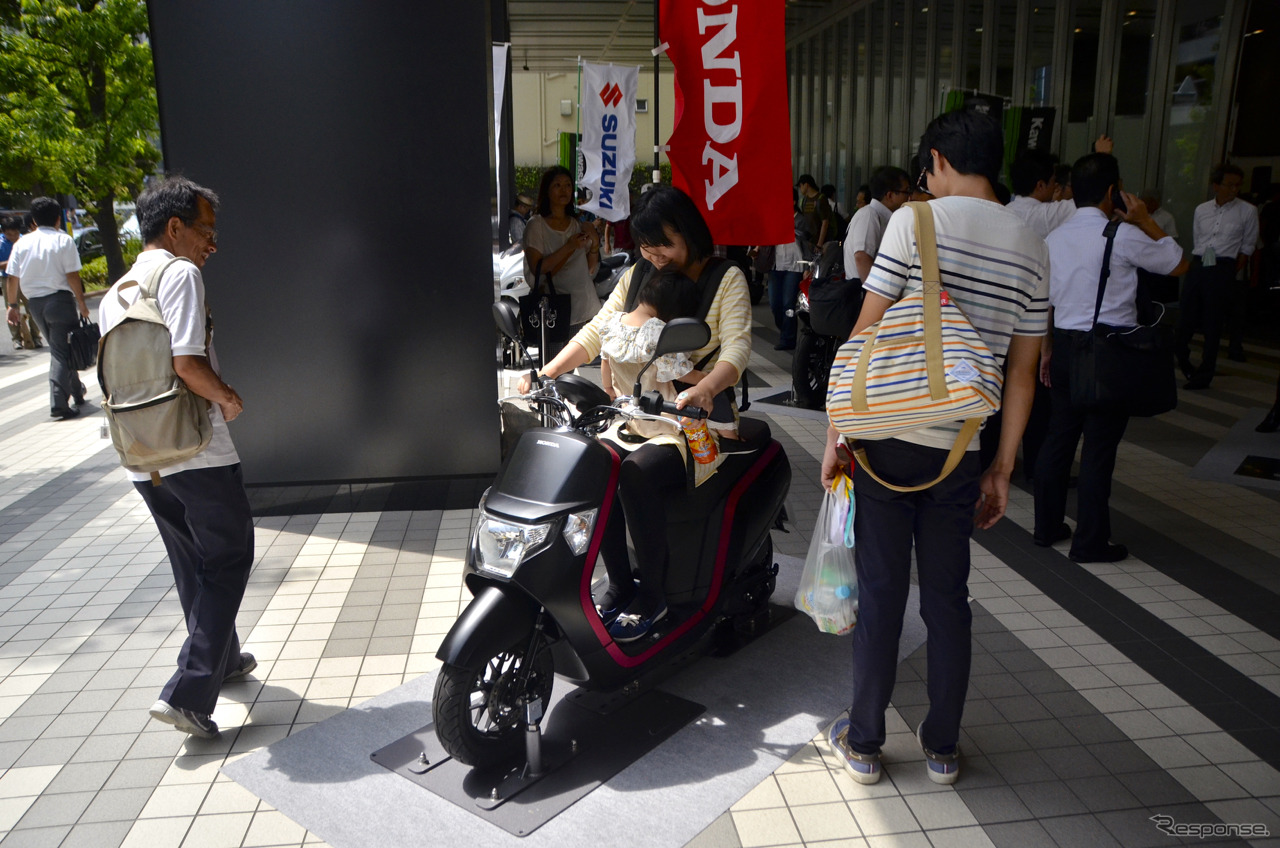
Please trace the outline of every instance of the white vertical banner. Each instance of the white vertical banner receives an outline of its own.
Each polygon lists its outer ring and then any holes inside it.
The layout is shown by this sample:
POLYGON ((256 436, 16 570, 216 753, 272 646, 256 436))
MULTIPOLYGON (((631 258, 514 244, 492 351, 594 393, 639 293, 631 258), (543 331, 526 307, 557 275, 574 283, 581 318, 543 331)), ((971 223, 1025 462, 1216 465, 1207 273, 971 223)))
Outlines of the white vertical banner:
POLYGON ((501 156, 502 116, 502 106, 504 101, 505 91, 507 60, 509 44, 503 43, 493 43, 492 48, 494 127, 495 161, 496 173, 500 182, 502 178, 501 156))
POLYGON ((582 139, 580 152, 585 164, 585 172, 580 185, 589 190, 589 199, 579 207, 609 221, 620 221, 630 215, 628 185, 635 162, 635 113, 639 68, 596 64, 583 62, 580 113, 582 121, 582 139))

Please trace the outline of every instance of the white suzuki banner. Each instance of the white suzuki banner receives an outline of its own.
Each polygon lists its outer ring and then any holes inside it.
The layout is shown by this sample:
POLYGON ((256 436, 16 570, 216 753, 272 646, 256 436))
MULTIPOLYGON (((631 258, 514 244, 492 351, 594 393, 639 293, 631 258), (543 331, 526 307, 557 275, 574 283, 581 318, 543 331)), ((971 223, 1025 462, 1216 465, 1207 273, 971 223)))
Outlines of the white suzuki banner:
POLYGON ((619 221, 630 216, 628 185, 635 162, 635 113, 639 68, 595 64, 583 62, 580 112, 582 123, 582 139, 580 151, 586 166, 581 185, 589 190, 589 199, 579 207, 609 221, 619 221))

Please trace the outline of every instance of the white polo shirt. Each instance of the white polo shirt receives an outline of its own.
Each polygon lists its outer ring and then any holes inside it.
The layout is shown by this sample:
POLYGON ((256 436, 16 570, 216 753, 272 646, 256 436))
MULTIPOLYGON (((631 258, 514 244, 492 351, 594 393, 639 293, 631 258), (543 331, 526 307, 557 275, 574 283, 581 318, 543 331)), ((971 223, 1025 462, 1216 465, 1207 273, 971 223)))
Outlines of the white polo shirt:
POLYGON ((1031 197, 1018 195, 1014 197, 1005 208, 1017 215, 1034 232, 1042 238, 1046 238, 1053 230, 1074 216, 1076 208, 1073 201, 1069 200, 1043 202, 1031 197))
MULTIPOLYGON (((170 267, 162 276, 157 287, 156 297, 163 317, 172 337, 171 345, 174 356, 189 355, 204 356, 206 332, 205 290, 200 270, 191 262, 181 261, 170 267)), ((103 296, 99 308, 99 323, 104 336, 122 320, 128 308, 139 296, 139 287, 132 287, 120 293, 120 285, 132 281, 142 282, 156 267, 174 259, 173 253, 162 249, 148 249, 139 254, 133 267, 103 296)), ((241 462, 218 403, 210 403, 208 412, 213 428, 212 438, 206 449, 189 460, 161 469, 159 473, 162 477, 183 471, 232 465, 241 462)), ((211 338, 207 353, 210 365, 217 374, 219 367, 211 338)), ((131 481, 147 481, 150 475, 127 471, 131 481)))
POLYGON ((1259 235, 1258 215, 1256 207, 1237 197, 1225 204, 1218 205, 1215 198, 1196 207, 1193 220, 1193 254, 1202 258, 1207 248, 1212 247, 1217 260, 1234 259, 1238 254, 1251 255, 1254 251, 1259 235))
POLYGON ((878 252, 885 230, 892 215, 891 211, 880 200, 872 199, 869 203, 855 213, 848 227, 843 244, 843 252, 846 277, 852 279, 857 278, 856 253, 860 251, 866 253, 874 260, 878 252))
MULTIPOLYGON (((1053 309, 1054 328, 1068 330, 1089 330, 1092 326, 1106 241, 1103 233, 1109 220, 1097 207, 1081 207, 1069 221, 1055 229, 1046 240, 1050 257, 1049 301, 1053 309)), ((1110 274, 1098 321, 1108 325, 1130 327, 1138 323, 1136 300, 1139 268, 1158 274, 1169 274, 1183 259, 1182 249, 1170 236, 1154 241, 1136 226, 1125 223, 1120 226, 1115 238, 1110 263, 1110 274)))
POLYGON ((18 277, 22 293, 28 298, 48 296, 58 291, 72 291, 65 275, 81 270, 81 263, 73 238, 56 228, 41 226, 36 231, 22 236, 13 248, 7 269, 8 275, 18 277))

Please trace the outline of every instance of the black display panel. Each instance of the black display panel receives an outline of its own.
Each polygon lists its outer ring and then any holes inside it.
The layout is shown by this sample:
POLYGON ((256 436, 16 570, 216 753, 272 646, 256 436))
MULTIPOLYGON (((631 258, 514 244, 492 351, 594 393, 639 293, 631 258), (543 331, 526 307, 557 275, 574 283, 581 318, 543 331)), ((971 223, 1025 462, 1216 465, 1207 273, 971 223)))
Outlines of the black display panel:
POLYGON ((485 4, 414 0, 350 1, 220 0, 216 2, 153 0, 150 5, 165 166, 220 193, 219 248, 204 270, 216 324, 216 346, 225 378, 245 399, 245 413, 230 426, 250 483, 383 480, 491 473, 498 463, 490 224, 488 108, 489 41, 485 4))

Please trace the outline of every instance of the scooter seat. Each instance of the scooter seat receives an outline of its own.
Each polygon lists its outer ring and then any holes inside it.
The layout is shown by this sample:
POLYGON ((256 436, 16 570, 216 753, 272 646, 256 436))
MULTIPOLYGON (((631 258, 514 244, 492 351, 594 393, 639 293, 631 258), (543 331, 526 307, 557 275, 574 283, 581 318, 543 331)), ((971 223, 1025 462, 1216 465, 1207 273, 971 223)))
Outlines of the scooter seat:
POLYGON ((719 441, 720 450, 726 454, 741 454, 757 451, 768 445, 772 439, 771 430, 768 424, 764 420, 741 417, 739 421, 739 433, 741 438, 737 440, 724 438, 719 441))

